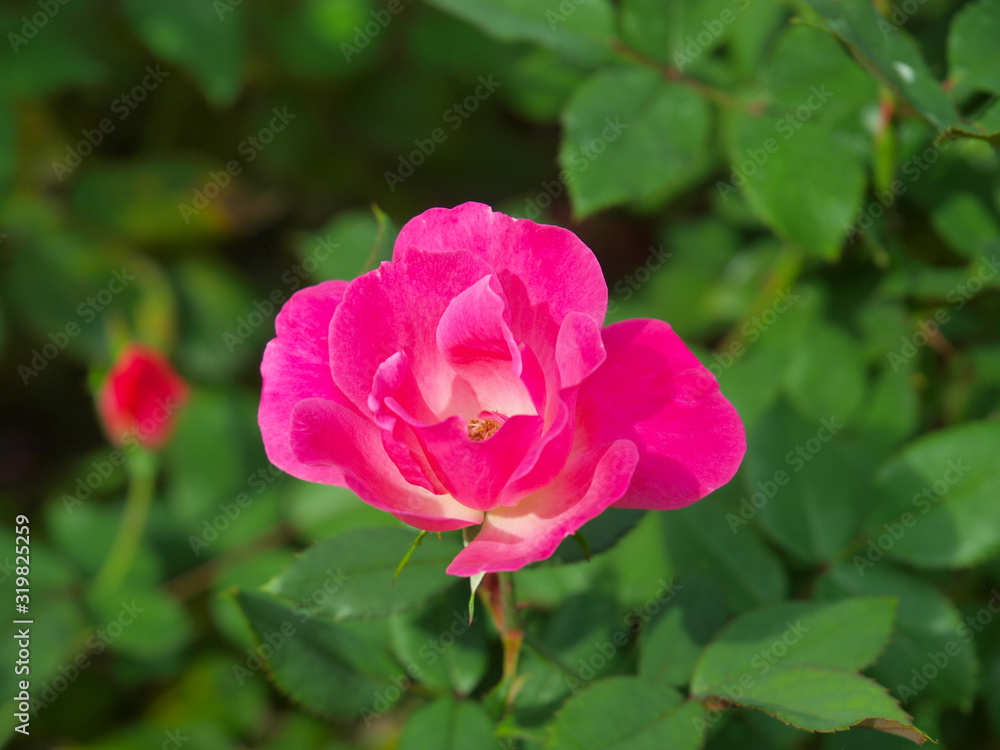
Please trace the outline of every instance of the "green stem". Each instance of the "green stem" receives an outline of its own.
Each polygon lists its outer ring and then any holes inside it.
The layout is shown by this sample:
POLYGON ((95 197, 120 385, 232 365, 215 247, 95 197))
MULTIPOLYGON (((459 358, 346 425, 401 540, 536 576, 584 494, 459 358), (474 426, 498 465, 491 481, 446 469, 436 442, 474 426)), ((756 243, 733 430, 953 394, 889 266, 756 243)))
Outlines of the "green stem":
POLYGON ((133 562, 145 529, 153 498, 156 476, 156 461, 152 454, 143 452, 128 463, 129 487, 120 524, 109 553, 95 579, 94 590, 112 592, 122 584, 133 562))
POLYGON ((517 673, 520 652, 524 641, 524 630, 516 602, 513 577, 511 572, 488 573, 478 591, 479 595, 489 613, 500 636, 503 650, 503 668, 501 680, 488 694, 484 700, 488 710, 498 719, 508 714, 518 688, 517 673))
POLYGON ((499 572, 498 577, 504 624, 504 630, 502 634, 504 653, 503 680, 513 682, 516 676, 520 652, 524 639, 524 630, 516 603, 513 574, 509 572, 499 572))

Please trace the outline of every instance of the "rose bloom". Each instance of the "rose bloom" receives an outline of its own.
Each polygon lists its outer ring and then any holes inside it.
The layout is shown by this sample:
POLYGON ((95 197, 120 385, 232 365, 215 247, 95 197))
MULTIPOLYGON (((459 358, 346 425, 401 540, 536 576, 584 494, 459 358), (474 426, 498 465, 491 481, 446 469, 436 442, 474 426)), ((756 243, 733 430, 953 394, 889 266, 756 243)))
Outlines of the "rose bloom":
POLYGON ((609 294, 599 263, 590 249, 568 230, 502 215, 481 204, 468 203, 453 209, 431 209, 405 224, 397 238, 392 261, 352 281, 330 281, 301 290, 288 300, 276 319, 276 338, 269 342, 262 363, 263 386, 259 420, 268 457, 278 467, 301 479, 349 488, 364 501, 421 530, 445 531, 482 525, 476 536, 446 569, 455 576, 514 570, 549 557, 563 539, 609 507, 672 510, 696 501, 732 479, 745 453, 745 432, 735 409, 720 393, 716 381, 664 321, 633 319, 603 328, 609 294))
POLYGON ((98 411, 106 432, 113 443, 120 446, 132 440, 150 450, 159 449, 169 438, 173 430, 178 410, 188 399, 188 387, 161 353, 150 347, 132 343, 124 347, 103 382, 98 395, 98 411))

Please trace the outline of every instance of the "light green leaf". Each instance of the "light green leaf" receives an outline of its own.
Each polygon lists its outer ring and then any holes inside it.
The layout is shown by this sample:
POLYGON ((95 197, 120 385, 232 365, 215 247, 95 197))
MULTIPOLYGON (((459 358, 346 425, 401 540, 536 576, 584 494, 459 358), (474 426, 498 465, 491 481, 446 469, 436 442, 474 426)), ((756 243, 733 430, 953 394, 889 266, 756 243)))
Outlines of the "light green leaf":
POLYGON ((865 370, 862 351, 858 341, 840 327, 816 320, 808 329, 784 373, 783 383, 789 399, 801 415, 816 420, 835 417, 842 422, 850 422, 863 397, 865 388, 865 370))
POLYGON ((853 560, 837 566, 828 572, 817 584, 818 595, 830 599, 856 595, 895 596, 899 601, 897 623, 893 636, 886 650, 872 670, 872 675, 895 691, 896 697, 905 703, 928 694, 968 712, 976 692, 979 665, 973 641, 976 634, 963 620, 953 603, 936 588, 913 574, 885 562, 872 566, 866 564, 864 557, 855 556, 853 560), (913 669, 921 670, 931 661, 937 673, 921 691, 914 684, 913 669))
POLYGON ((890 597, 865 597, 844 600, 830 605, 807 602, 785 602, 758 609, 741 616, 723 630, 704 651, 696 668, 691 687, 692 694, 703 699, 713 695, 723 695, 729 686, 755 682, 767 674, 802 667, 855 671, 867 667, 877 659, 890 638, 896 609, 896 602, 890 597))
POLYGON ((445 569, 461 548, 452 534, 440 540, 434 536, 414 550, 412 557, 393 586, 393 576, 399 562, 413 543, 414 534, 404 528, 355 529, 318 543, 304 552, 291 567, 266 586, 269 592, 301 604, 310 611, 337 620, 345 619, 379 617, 418 607, 430 598, 462 580, 446 574, 445 569))
MULTIPOLYGON (((738 187, 743 190, 754 210, 775 232, 793 242, 810 254, 831 260, 838 258, 848 229, 852 226, 861 203, 866 177, 860 160, 855 152, 819 123, 799 119, 795 114, 753 115, 744 112, 732 112, 729 123, 728 149, 731 169, 728 179, 719 181, 715 187, 726 197, 738 187), (794 198, 789 198, 788 185, 796 185, 794 198)), ((824 92, 812 101, 819 103, 828 92, 824 92)))
POLYGON ((177 654, 191 639, 192 629, 183 605, 160 589, 147 587, 128 586, 112 592, 90 591, 87 602, 100 633, 108 634, 104 641, 113 652, 139 659, 155 659, 177 654))
POLYGON ((165 3, 154 0, 121 0, 126 16, 152 51, 166 60, 186 68, 199 83, 209 101, 216 104, 230 104, 235 100, 241 88, 246 45, 244 22, 244 7, 240 4, 209 2, 205 0, 175 0, 165 3))
POLYGON ((682 0, 678 2, 663 2, 659 0, 624 0, 621 9, 621 26, 624 41, 638 51, 662 63, 671 64, 682 72, 694 67, 698 62, 711 58, 712 51, 726 41, 730 31, 739 25, 749 4, 748 0, 682 0))
POLYGON ((399 740, 398 750, 471 750, 475 748, 489 748, 494 745, 493 732, 493 722, 479 703, 457 700, 447 697, 437 700, 415 711, 407 721, 399 740))
POLYGON ((756 708, 794 726, 814 732, 825 732, 845 730, 854 726, 866 726, 910 739, 920 745, 929 738, 910 724, 911 719, 886 692, 882 686, 860 675, 806 667, 798 667, 761 676, 738 700, 739 705, 756 708))
POLYGON ((1000 0, 979 0, 961 8, 952 21, 948 39, 949 79, 956 88, 964 91, 970 89, 981 89, 1000 95, 1000 48, 997 44, 997 38, 1000 33, 1000 0))
POLYGON ((696 702, 685 702, 679 693, 664 685, 634 677, 618 677, 597 683, 576 695, 567 702, 551 726, 549 737, 545 745, 546 750, 691 750, 699 749, 703 743, 704 708, 696 702))
POLYGON ((396 233, 392 226, 381 226, 371 210, 359 210, 339 214, 316 233, 301 237, 296 244, 296 252, 310 276, 318 281, 337 279, 350 281, 365 272, 376 268, 380 262, 390 260, 396 233))
POLYGON ((576 214, 584 216, 602 208, 629 202, 656 206, 703 176, 710 166, 707 144, 711 123, 710 110, 706 101, 692 90, 677 83, 666 81, 656 70, 634 67, 600 71, 577 88, 562 115, 564 130, 559 156, 576 214))
POLYGON ((953 568, 970 566, 995 554, 1000 547, 1000 466, 997 461, 1000 450, 1000 423, 990 421, 966 424, 929 434, 912 443, 897 457, 884 466, 876 476, 882 497, 879 508, 873 514, 875 535, 881 533, 879 524, 886 521, 900 521, 907 512, 905 533, 885 551, 887 555, 920 567, 933 568, 953 568))

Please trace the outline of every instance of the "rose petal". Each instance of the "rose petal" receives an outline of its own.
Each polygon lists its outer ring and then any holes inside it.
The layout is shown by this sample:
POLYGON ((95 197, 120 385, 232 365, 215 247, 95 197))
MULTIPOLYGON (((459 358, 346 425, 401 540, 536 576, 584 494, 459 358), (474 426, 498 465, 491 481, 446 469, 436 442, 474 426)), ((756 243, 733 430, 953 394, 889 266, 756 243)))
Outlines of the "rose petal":
POLYGON ((266 346, 261 367, 263 383, 258 419, 267 456, 271 463, 289 474, 304 480, 346 487, 344 475, 338 467, 305 465, 294 456, 290 440, 292 410, 298 402, 307 398, 320 398, 343 404, 349 403, 332 379, 329 357, 328 332, 334 313, 341 301, 348 284, 343 281, 329 281, 297 291, 285 304, 275 319, 276 337, 266 346))
POLYGON ((526 385, 522 380, 523 364, 520 350, 505 319, 506 301, 490 286, 497 283, 494 277, 486 276, 451 300, 440 319, 436 332, 437 343, 442 355, 454 371, 471 386, 482 408, 508 415, 535 413, 535 407, 526 385))
POLYGON ((459 413, 475 414, 480 410, 469 389, 456 382, 461 380, 448 364, 437 346, 436 331, 442 315, 454 298, 491 272, 484 261, 467 252, 443 253, 412 252, 400 262, 384 263, 377 269, 351 282, 335 315, 330 330, 330 349, 334 381, 364 414, 369 411, 368 399, 376 372, 381 364, 398 352, 405 352, 417 384, 426 404, 439 419, 459 413))
MULTIPOLYGON (((499 504, 501 494, 514 472, 522 462, 525 454, 541 435, 543 421, 541 417, 530 415, 516 415, 508 418, 491 437, 481 441, 474 441, 469 437, 467 423, 457 416, 436 424, 427 425, 415 420, 400 408, 397 413, 411 428, 435 474, 445 488, 457 501, 470 508, 481 510, 492 508, 499 504)), ((389 399, 390 408, 396 405, 389 399)))
POLYGON ((522 331, 533 330, 534 308, 543 308, 558 325, 572 310, 587 314, 599 324, 603 324, 608 302, 607 286, 600 266, 592 251, 573 233, 560 227, 538 224, 526 219, 516 219, 494 211, 487 205, 469 202, 452 209, 437 208, 426 211, 403 225, 395 243, 393 259, 398 261, 414 249, 438 253, 464 249, 484 259, 497 275, 514 316, 512 330, 523 341, 522 331))
POLYGON ((556 361, 561 389, 572 387, 580 384, 604 362, 607 356, 602 339, 601 328, 593 319, 583 314, 574 312, 569 314, 563 321, 559 331, 556 346, 556 361))
POLYGON ((298 461, 309 466, 333 466, 342 469, 348 487, 357 493, 362 500, 377 508, 388 511, 410 525, 430 531, 452 530, 481 523, 483 514, 463 506, 448 495, 438 495, 407 483, 382 447, 381 432, 367 416, 362 416, 348 406, 320 399, 306 399, 294 408, 292 418, 292 446, 298 461))
POLYGON ((690 504, 728 482, 736 472, 747 449, 743 424, 731 403, 721 394, 714 376, 702 365, 667 324, 660 320, 626 320, 603 329, 607 360, 580 388, 577 406, 577 438, 586 444, 597 445, 627 438, 639 448, 640 460, 627 493, 616 504, 617 508, 674 509, 690 504))
POLYGON ((585 523, 599 514, 618 499, 627 489, 638 460, 637 448, 625 439, 611 445, 604 451, 577 456, 555 482, 544 489, 524 499, 516 507, 503 507, 487 512, 483 526, 476 537, 453 561, 447 569, 448 574, 467 577, 483 572, 518 570, 527 564, 549 558, 567 535, 574 533, 585 523))

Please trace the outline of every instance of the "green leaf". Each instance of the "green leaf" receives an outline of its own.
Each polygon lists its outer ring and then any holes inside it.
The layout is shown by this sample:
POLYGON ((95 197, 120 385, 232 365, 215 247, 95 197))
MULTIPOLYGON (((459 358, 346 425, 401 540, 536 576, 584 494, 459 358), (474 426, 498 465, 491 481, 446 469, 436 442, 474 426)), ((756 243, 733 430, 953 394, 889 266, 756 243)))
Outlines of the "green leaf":
POLYGON ((470 694, 484 677, 487 667, 486 631, 485 620, 481 617, 470 625, 467 613, 465 589, 460 585, 451 589, 439 604, 418 612, 393 616, 389 621, 392 649, 402 664, 411 665, 418 680, 424 685, 442 691, 454 692, 462 696, 470 694))
POLYGON ((339 214, 315 234, 301 237, 297 243, 296 252, 312 277, 318 281, 337 279, 350 280, 378 266, 380 262, 390 260, 396 233, 391 226, 381 226, 371 210, 359 210, 339 214))
POLYGON ((819 26, 845 43, 862 65, 874 74, 898 96, 912 105, 915 110, 940 131, 958 124, 959 117, 954 105, 942 88, 940 82, 933 78, 914 40, 903 30, 897 28, 881 17, 868 0, 805 0, 818 13, 821 20, 819 26))
POLYGON ((414 534, 404 528, 355 529, 318 543, 304 552, 291 567, 266 586, 269 592, 302 604, 312 612, 331 617, 335 620, 378 617, 419 607, 429 598, 458 583, 460 579, 446 574, 445 569, 461 548, 451 534, 439 541, 435 536, 415 549, 409 562, 393 586, 392 581, 398 563, 413 543, 414 534))
POLYGON ((732 498, 739 490, 734 482, 713 494, 715 501, 698 503, 670 513, 664 522, 668 553, 679 573, 702 571, 708 573, 722 588, 731 607, 737 610, 743 610, 783 598, 786 594, 788 585, 787 574, 781 562, 752 529, 743 528, 735 535, 720 504, 722 497, 732 498))
POLYGON ((933 209, 931 220, 935 229, 948 243, 951 248, 966 258, 972 260, 977 260, 1000 247, 1000 228, 993 213, 974 194, 967 192, 958 192, 933 209))
POLYGON ((757 422, 748 441, 746 501, 741 502, 738 518, 732 518, 734 532, 741 529, 740 521, 756 517, 767 533, 803 560, 817 563, 830 560, 853 540, 861 525, 859 505, 854 499, 867 489, 863 478, 846 473, 844 467, 850 463, 840 432, 845 427, 836 414, 814 420, 807 420, 795 413, 784 402, 780 403, 757 422))
POLYGON ((550 48, 577 62, 588 64, 596 64, 609 59, 615 38, 613 9, 608 0, 579 0, 569 4, 561 0, 428 0, 429 4, 462 19, 501 41, 530 41, 550 48))
POLYGON ((151 0, 121 0, 125 14, 140 36, 152 51, 166 60, 186 68, 199 83, 209 101, 216 104, 230 104, 235 100, 241 88, 246 45, 243 6, 238 4, 208 2, 204 0, 175 0, 169 4, 151 0), (219 13, 219 7, 224 7, 225 12, 219 13))
POLYGON ((648 628, 642 630, 638 670, 640 676, 679 688, 688 684, 701 652, 722 625, 727 615, 727 609, 720 590, 711 580, 700 576, 691 576, 680 585, 680 590, 667 605, 662 615, 648 628))
POLYGON ((551 726, 549 737, 545 745, 547 750, 694 750, 702 746, 705 709, 697 703, 683 700, 680 694, 669 687, 640 678, 618 677, 599 682, 576 695, 566 703, 551 726))
POLYGON ((9 7, 0 14, 0 37, 10 49, 6 50, 3 74, 0 78, 0 96, 35 97, 73 86, 93 86, 101 82, 107 72, 107 64, 86 51, 81 24, 94 23, 94 19, 84 20, 77 19, 77 28, 72 27, 73 19, 65 17, 69 8, 59 7, 60 17, 40 28, 33 23, 25 23, 30 19, 22 12, 29 10, 25 6, 19 14, 9 7), (21 32, 32 27, 36 32, 29 38, 21 32))
POLYGON ((923 437, 911 444, 880 470, 876 478, 881 494, 879 507, 873 514, 873 535, 881 534, 881 522, 904 522, 904 532, 884 553, 922 568, 953 568, 970 566, 995 554, 1000 548, 1000 505, 996 502, 1000 489, 1000 468, 996 458, 1000 453, 1000 423, 989 421, 968 424, 939 431, 923 437))
POLYGON ((826 732, 844 730, 854 726, 865 726, 905 737, 921 745, 928 737, 910 724, 911 719, 886 692, 882 686, 860 675, 806 667, 797 667, 763 675, 739 697, 737 704, 758 709, 796 727, 815 732, 826 732))
POLYGON ((739 25, 750 3, 743 0, 682 0, 678 2, 662 2, 658 0, 623 0, 621 8, 621 23, 623 40, 634 49, 662 63, 671 64, 682 72, 695 67, 697 63, 711 58, 712 51, 725 42, 730 31, 739 25), (699 34, 708 44, 698 41, 699 34))
MULTIPOLYGON (((858 155, 822 125, 794 114, 760 116, 734 110, 729 119, 728 151, 732 167, 729 179, 717 183, 716 188, 726 197, 740 186, 755 211, 775 232, 793 242, 810 254, 830 260, 838 259, 848 228, 852 227, 860 205, 866 180, 865 173, 858 155), (795 200, 789 200, 788 185, 796 185, 795 200)), ((811 100, 821 108, 827 91, 811 100)), ((803 102, 805 109, 811 113, 812 109, 803 102)))
POLYGON ((654 69, 632 67, 600 71, 578 87, 562 115, 564 131, 559 157, 576 214, 585 216, 599 209, 627 202, 656 206, 703 176, 710 166, 707 145, 711 125, 710 108, 702 97, 681 84, 667 81, 654 69))
POLYGON ((704 651, 696 668, 691 687, 692 694, 701 699, 714 695, 724 695, 729 686, 756 681, 768 674, 803 667, 856 671, 871 665, 883 650, 891 634, 896 608, 896 602, 890 597, 863 597, 827 604, 788 602, 768 606, 742 615, 722 631, 704 651))
POLYGON ((838 326, 816 321, 808 329, 785 371, 783 381, 789 399, 801 415, 813 419, 834 417, 843 422, 849 422, 861 401, 865 390, 865 368, 861 349, 858 341, 838 326))
MULTIPOLYGON (((349 719, 380 713, 398 700, 409 679, 374 639, 378 632, 367 637, 356 629, 310 616, 302 609, 261 593, 243 591, 238 593, 237 600, 253 629, 275 683, 298 703, 320 714, 349 719), (396 679, 391 681, 386 675, 393 675, 396 679)), ((253 674, 255 663, 248 657, 246 663, 236 663, 233 673, 244 679, 253 674)), ((364 626, 371 631, 371 623, 364 626)))
POLYGON ((870 142, 872 136, 863 126, 864 109, 878 106, 878 86, 872 78, 859 68, 836 40, 821 30, 800 25, 791 27, 777 37, 766 71, 766 94, 779 113, 791 117, 790 124, 807 118, 828 126, 842 139, 853 130, 865 142, 870 142), (796 109, 803 116, 797 118, 796 109), (799 110, 805 106, 809 111, 799 110))
POLYGON ((493 747, 493 723, 480 704, 446 697, 438 699, 414 712, 407 721, 399 740, 398 750, 468 750, 493 747))
POLYGON ((102 632, 118 635, 106 641, 113 652, 139 659, 155 659, 178 653, 191 639, 192 629, 186 612, 182 604, 161 590, 147 587, 126 587, 112 592, 91 591, 88 596, 88 605, 92 611, 93 619, 102 632))
POLYGON ((949 79, 956 88, 964 91, 970 89, 981 89, 1000 95, 1000 50, 996 42, 1000 29, 1000 0, 979 0, 961 8, 952 21, 948 39, 949 79))
POLYGON ((573 538, 568 538, 562 542, 554 555, 564 562, 579 562, 612 548, 630 531, 634 528, 645 515, 645 511, 637 510, 609 508, 580 528, 580 533, 584 536, 590 555, 586 554, 579 541, 573 538))
MULTIPOLYGON (((210 381, 223 381, 233 376, 251 357, 256 358, 273 329, 272 321, 278 310, 267 297, 255 299, 251 291, 238 275, 224 266, 199 259, 186 259, 173 266, 172 271, 177 290, 182 322, 177 353, 178 363, 185 373, 210 381)), ((280 291, 290 293, 285 286, 280 291)))
POLYGON ((197 389, 178 416, 175 435, 165 450, 166 482, 165 496, 172 514, 186 532, 206 545, 193 544, 191 549, 197 557, 211 556, 230 547, 235 539, 229 528, 240 524, 240 517, 258 493, 250 490, 262 489, 278 477, 278 471, 265 464, 257 471, 240 440, 228 440, 220 444, 218 438, 220 434, 247 434, 255 425, 255 404, 235 393, 197 389), (230 505, 229 517, 223 511, 230 505), (215 544, 220 536, 221 543, 215 544))
POLYGON ((635 615, 622 618, 618 602, 608 596, 590 592, 566 598, 548 619, 532 618, 528 620, 526 640, 530 646, 522 651, 519 673, 525 680, 513 699, 518 719, 527 726, 546 722, 567 696, 593 680, 623 671, 628 664, 621 654, 630 644, 635 615))
POLYGON ((844 563, 830 570, 817 584, 818 595, 829 599, 861 595, 895 595, 899 601, 897 623, 890 643, 872 671, 873 676, 894 690, 898 699, 908 702, 916 696, 934 695, 937 699, 966 711, 970 710, 976 691, 979 666, 973 642, 975 633, 963 623, 961 615, 949 599, 933 586, 910 573, 885 562, 875 566, 859 564, 857 555, 853 561, 844 563), (921 691, 914 684, 913 669, 921 670, 932 661, 937 672, 921 691))

